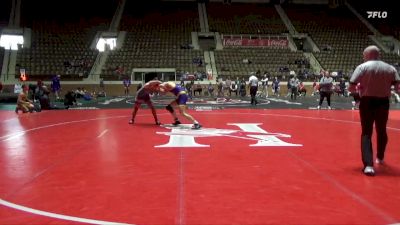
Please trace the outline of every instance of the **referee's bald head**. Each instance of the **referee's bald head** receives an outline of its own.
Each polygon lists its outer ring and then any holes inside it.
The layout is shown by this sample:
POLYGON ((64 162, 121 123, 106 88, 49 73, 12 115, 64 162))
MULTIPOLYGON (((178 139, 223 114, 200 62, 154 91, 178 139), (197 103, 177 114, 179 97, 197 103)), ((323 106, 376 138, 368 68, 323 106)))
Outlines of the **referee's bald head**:
POLYGON ((380 55, 380 50, 377 46, 373 45, 371 45, 364 49, 363 54, 364 60, 367 61, 371 60, 375 60, 379 59, 380 55))

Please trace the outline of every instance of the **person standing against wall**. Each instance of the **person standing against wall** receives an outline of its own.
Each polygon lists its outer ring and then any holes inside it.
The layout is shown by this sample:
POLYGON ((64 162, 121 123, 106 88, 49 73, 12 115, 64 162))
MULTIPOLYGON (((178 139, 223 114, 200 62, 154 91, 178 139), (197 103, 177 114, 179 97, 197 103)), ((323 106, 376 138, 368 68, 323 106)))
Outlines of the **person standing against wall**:
POLYGON ((61 89, 61 84, 60 77, 62 76, 58 75, 54 75, 56 76, 53 76, 51 84, 52 93, 53 92, 56 98, 57 101, 60 97, 59 97, 61 89))
POLYGON ((125 76, 123 80, 124 92, 125 96, 128 97, 129 95, 131 83, 131 81, 129 77, 130 76, 125 76))

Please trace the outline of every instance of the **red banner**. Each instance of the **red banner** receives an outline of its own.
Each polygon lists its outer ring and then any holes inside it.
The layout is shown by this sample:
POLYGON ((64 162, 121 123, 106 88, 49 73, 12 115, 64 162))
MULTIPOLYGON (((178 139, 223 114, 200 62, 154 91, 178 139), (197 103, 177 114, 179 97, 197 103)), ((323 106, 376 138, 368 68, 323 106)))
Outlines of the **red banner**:
POLYGON ((226 46, 250 47, 288 47, 288 40, 286 39, 260 39, 240 38, 224 38, 223 41, 223 45, 226 46))

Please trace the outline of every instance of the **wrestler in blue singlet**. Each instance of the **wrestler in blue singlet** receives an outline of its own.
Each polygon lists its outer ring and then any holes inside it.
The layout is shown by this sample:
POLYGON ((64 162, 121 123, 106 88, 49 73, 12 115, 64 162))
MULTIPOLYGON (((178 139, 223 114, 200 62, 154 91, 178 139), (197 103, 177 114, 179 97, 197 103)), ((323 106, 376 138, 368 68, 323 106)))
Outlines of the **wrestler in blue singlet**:
POLYGON ((186 91, 185 88, 180 86, 181 85, 176 85, 170 92, 177 96, 176 103, 179 105, 186 105, 187 99, 188 101, 188 96, 186 91))

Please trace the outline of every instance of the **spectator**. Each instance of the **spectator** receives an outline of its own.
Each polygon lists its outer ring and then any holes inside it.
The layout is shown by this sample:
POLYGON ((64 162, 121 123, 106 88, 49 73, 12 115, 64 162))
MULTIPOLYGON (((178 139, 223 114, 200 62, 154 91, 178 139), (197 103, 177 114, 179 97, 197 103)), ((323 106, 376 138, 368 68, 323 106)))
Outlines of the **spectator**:
POLYGON ((251 64, 252 62, 248 59, 246 58, 241 61, 245 64, 251 64))
POLYGON ((99 83, 100 89, 101 91, 105 92, 105 88, 104 79, 102 78, 100 78, 100 85, 99 83))
POLYGON ((218 87, 217 85, 218 91, 218 92, 217 96, 220 97, 224 97, 224 94, 223 89, 224 83, 221 77, 218 82, 218 87))
POLYGON ((131 84, 131 81, 129 77, 127 76, 125 76, 124 80, 123 78, 124 93, 127 98, 129 95, 130 88, 131 84))
POLYGON ((193 90, 193 96, 196 96, 196 92, 198 92, 199 96, 201 96, 202 92, 203 89, 201 84, 199 83, 198 83, 194 85, 193 90))
POLYGON ((43 85, 39 88, 43 91, 41 91, 42 94, 39 99, 40 104, 40 108, 41 110, 45 110, 60 109, 54 105, 53 106, 50 102, 49 93, 50 95, 50 90, 44 85, 43 85))
MULTIPOLYGON (((15 94, 19 94, 19 93, 23 92, 23 89, 21 84, 17 83, 14 85, 14 92, 15 94)), ((28 87, 27 87, 28 89, 30 88, 28 87)))
POLYGON ((209 95, 209 96, 214 97, 214 87, 211 82, 210 82, 207 88, 209 95))
POLYGON ((339 82, 339 92, 338 94, 342 96, 346 96, 346 84, 344 78, 341 78, 339 82))
POLYGON ((269 73, 265 72, 262 79, 261 78, 262 91, 263 97, 267 98, 268 96, 268 83, 269 77, 268 79, 268 74, 269 73))
POLYGON ((241 78, 243 79, 240 81, 239 89, 239 93, 241 97, 245 97, 247 93, 246 92, 246 83, 245 78, 241 78))
POLYGON ((59 99, 59 95, 61 90, 60 75, 56 75, 54 76, 53 76, 51 84, 51 88, 53 93, 54 93, 57 100, 59 99))
POLYGON ((93 94, 88 91, 85 91, 85 94, 83 95, 83 99, 87 101, 89 101, 93 99, 95 97, 92 95, 93 94))
POLYGON ((313 93, 310 95, 313 96, 317 94, 319 94, 319 83, 318 85, 317 80, 319 79, 315 78, 312 86, 313 90, 313 93))
POLYGON ((38 80, 36 85, 33 91, 33 97, 34 101, 39 101, 41 97, 44 93, 43 88, 44 84, 43 81, 39 80, 38 80))
POLYGON ((291 95, 291 91, 292 91, 290 80, 290 78, 287 83, 287 93, 286 97, 292 96, 291 95))
POLYGON ((75 89, 75 94, 76 98, 82 98, 84 96, 85 92, 84 88, 79 87, 78 86, 76 91, 75 89))
POLYGON ((193 80, 191 81, 186 83, 185 88, 187 92, 189 98, 192 99, 193 93, 193 88, 194 82, 193 80))
POLYGON ((114 71, 116 71, 114 72, 118 75, 118 79, 120 79, 123 74, 124 74, 125 70, 122 66, 117 66, 114 71))
MULTIPOLYGON (((232 82, 229 76, 228 76, 226 80, 225 81, 225 88, 227 91, 229 95, 230 96, 231 96, 231 92, 230 91, 232 82)), ((224 92, 225 94, 225 91, 224 92)))
POLYGON ((235 93, 235 96, 238 96, 238 85, 237 83, 233 81, 230 86, 229 95, 230 97, 232 94, 232 92, 235 93))
POLYGON ((74 91, 69 91, 65 94, 64 99, 64 105, 67 110, 69 107, 77 104, 76 95, 74 91))
POLYGON ((303 82, 300 82, 298 89, 299 92, 299 96, 306 96, 306 93, 307 91, 303 82))
POLYGON ((279 77, 275 77, 272 83, 272 87, 274 95, 278 97, 280 96, 279 91, 280 93, 280 82, 278 78, 279 77))
POLYGON ((201 67, 203 64, 202 59, 200 57, 196 57, 192 59, 192 62, 198 66, 201 67))

